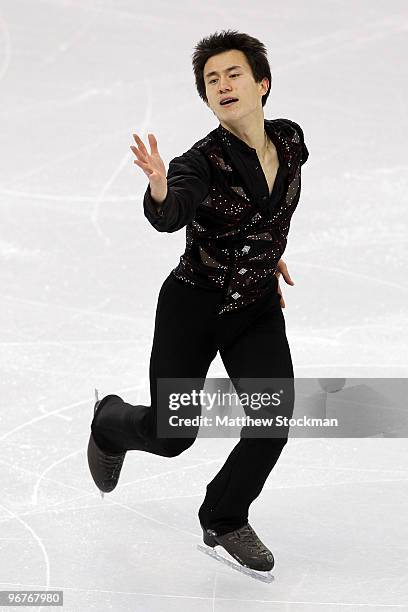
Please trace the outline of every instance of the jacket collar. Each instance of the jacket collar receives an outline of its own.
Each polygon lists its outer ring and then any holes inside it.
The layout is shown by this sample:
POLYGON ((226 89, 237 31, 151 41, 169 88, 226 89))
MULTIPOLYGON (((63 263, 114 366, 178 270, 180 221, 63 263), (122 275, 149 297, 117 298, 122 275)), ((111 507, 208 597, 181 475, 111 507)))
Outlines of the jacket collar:
MULTIPOLYGON (((285 140, 280 133, 278 127, 277 123, 279 120, 264 119, 264 125, 266 133, 272 141, 276 148, 281 171, 286 178, 288 171, 285 150, 285 140)), ((219 126, 213 131, 219 140, 228 151, 238 150, 245 154, 253 155, 256 154, 256 149, 250 146, 219 123, 219 126)))
MULTIPOLYGON (((274 144, 276 148, 279 161, 279 166, 271 196, 266 202, 262 200, 257 202, 260 209, 271 214, 277 200, 281 197, 283 189, 288 177, 289 171, 287 163, 287 157, 285 149, 286 145, 286 141, 280 132, 278 126, 279 120, 271 120, 265 119, 264 122, 266 132, 274 144)), ((242 153, 242 157, 245 164, 245 156, 256 156, 256 149, 251 147, 220 124, 217 128, 213 131, 221 143, 222 147, 227 151, 231 160, 233 160, 237 154, 242 153)), ((244 173, 242 179, 247 189, 251 192, 251 184, 247 182, 247 178, 244 173)))
MULTIPOLYGON (((224 144, 230 147, 236 147, 240 148, 243 152, 256 152, 255 148, 251 147, 241 139, 234 134, 220 123, 215 131, 224 144)), ((273 124, 271 120, 264 119, 264 127, 267 134, 275 144, 275 132, 273 124)))

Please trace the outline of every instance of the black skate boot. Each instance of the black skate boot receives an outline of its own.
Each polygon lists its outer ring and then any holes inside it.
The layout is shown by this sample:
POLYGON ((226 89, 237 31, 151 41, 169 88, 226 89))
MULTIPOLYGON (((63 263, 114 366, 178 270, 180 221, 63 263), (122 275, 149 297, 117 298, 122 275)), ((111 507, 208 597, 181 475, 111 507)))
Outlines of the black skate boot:
MULTIPOLYGON (((103 499, 105 492, 111 492, 117 485, 124 460, 127 451, 120 453, 104 452, 96 443, 93 434, 91 433, 88 445, 87 454, 89 468, 93 479, 96 485, 99 489, 103 499)), ((96 402, 94 408, 94 417, 101 401, 102 400, 98 400, 98 393, 95 388, 95 396, 96 402)))
POLYGON ((271 571, 274 565, 274 558, 272 553, 261 541, 248 522, 243 527, 223 535, 217 535, 215 531, 210 529, 206 529, 202 526, 204 543, 213 550, 219 544, 232 557, 238 561, 239 566, 213 551, 203 547, 199 546, 200 550, 235 569, 266 582, 271 582, 273 579, 273 575, 264 573, 271 571))

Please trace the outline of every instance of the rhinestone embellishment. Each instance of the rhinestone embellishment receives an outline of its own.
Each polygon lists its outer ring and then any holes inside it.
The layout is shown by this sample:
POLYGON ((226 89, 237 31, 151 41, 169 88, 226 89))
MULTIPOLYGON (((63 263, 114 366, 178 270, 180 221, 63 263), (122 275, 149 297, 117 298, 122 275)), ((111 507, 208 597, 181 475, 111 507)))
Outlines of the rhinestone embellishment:
MULTIPOLYGON (((175 277, 193 286, 213 287, 223 289, 223 297, 218 310, 218 314, 237 311, 261 298, 270 285, 265 281, 273 275, 278 261, 285 249, 291 217, 297 206, 300 194, 300 146, 303 136, 289 120, 279 119, 265 123, 265 130, 273 141, 285 170, 280 190, 275 190, 275 197, 267 204, 268 198, 259 184, 252 185, 251 176, 258 182, 260 169, 255 150, 239 139, 221 125, 196 146, 207 159, 206 177, 210 169, 211 179, 208 183, 208 193, 202 192, 202 201, 192 219, 189 211, 186 227, 186 250, 178 265, 173 271, 175 277), (246 162, 251 165, 252 175, 246 166, 246 162), (251 244, 241 244, 249 240, 251 244), (248 270, 244 264, 251 265, 248 270), (248 175, 248 182, 243 180, 248 175)), ((171 202, 163 211, 164 219, 171 211, 171 202)), ((155 210, 154 223, 161 215, 155 210)), ((157 227, 162 230, 166 224, 162 223, 157 227)))

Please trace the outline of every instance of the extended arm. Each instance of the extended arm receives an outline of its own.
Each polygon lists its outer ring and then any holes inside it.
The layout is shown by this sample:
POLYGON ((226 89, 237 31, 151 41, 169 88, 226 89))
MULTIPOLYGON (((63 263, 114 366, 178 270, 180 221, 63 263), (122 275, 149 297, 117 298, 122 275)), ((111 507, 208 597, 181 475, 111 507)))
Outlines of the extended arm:
POLYGON ((194 217, 198 206, 204 200, 208 193, 211 180, 209 165, 203 154, 194 148, 175 158, 170 162, 167 177, 167 194, 165 200, 160 203, 156 202, 152 196, 151 186, 149 184, 146 190, 143 203, 145 216, 157 231, 166 232, 175 232, 189 223, 194 217))
POLYGON ((208 193, 211 180, 211 173, 209 165, 205 157, 199 150, 192 148, 180 156, 176 157, 170 162, 167 176, 163 161, 159 155, 156 137, 152 134, 148 134, 151 150, 150 155, 143 142, 137 134, 133 134, 137 147, 133 146, 130 147, 137 158, 134 162, 140 167, 149 179, 149 184, 144 195, 143 204, 145 216, 156 230, 162 232, 174 232, 188 224, 194 217, 198 206, 205 198, 208 193))

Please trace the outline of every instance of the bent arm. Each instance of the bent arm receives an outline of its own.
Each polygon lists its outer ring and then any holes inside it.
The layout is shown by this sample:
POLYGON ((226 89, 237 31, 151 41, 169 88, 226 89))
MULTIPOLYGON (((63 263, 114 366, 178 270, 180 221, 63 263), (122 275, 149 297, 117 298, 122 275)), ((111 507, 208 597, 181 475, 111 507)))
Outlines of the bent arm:
POLYGON ((168 188, 165 200, 161 203, 156 202, 152 197, 149 183, 143 199, 144 214, 153 227, 159 232, 175 232, 189 223, 194 217, 199 204, 207 197, 211 180, 211 173, 209 165, 204 154, 193 148, 170 161, 167 176, 167 184, 168 188))

